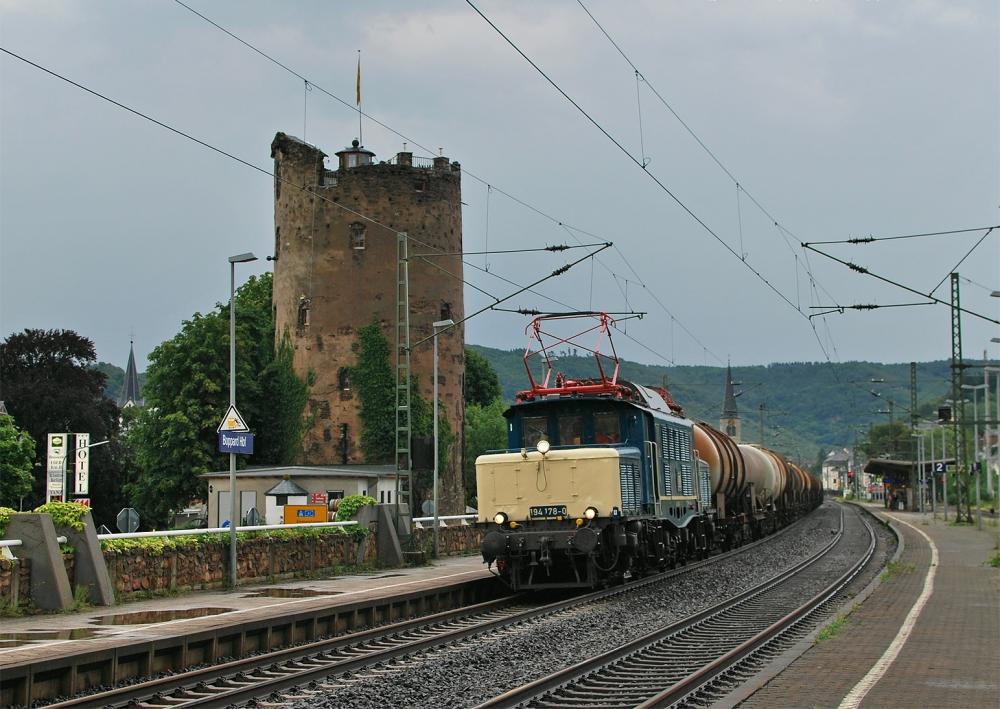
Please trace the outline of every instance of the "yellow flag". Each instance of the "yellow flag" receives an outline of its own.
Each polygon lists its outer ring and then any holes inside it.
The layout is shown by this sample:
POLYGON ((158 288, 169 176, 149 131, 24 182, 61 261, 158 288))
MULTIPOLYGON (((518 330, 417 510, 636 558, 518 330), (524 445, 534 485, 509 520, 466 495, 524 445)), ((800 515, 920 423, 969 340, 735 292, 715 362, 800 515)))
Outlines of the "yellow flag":
POLYGON ((357 68, 356 85, 356 105, 360 106, 361 96, 361 86, 360 63, 360 52, 359 52, 357 68))

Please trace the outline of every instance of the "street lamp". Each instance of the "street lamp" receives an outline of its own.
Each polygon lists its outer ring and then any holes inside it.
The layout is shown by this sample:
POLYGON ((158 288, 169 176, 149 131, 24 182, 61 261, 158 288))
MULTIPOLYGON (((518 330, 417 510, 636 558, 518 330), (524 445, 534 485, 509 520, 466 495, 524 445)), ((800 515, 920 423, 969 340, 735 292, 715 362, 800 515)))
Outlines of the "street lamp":
POLYGON ((981 531, 982 527, 981 493, 980 488, 980 472, 979 439, 978 402, 978 389, 986 390, 986 395, 988 396, 987 383, 974 385, 964 384, 960 385, 962 389, 973 391, 974 417, 973 458, 976 465, 977 471, 974 477, 976 489, 977 519, 977 526, 981 531))
POLYGON ((433 334, 433 470, 433 555, 437 559, 439 550, 439 509, 438 490, 439 468, 439 442, 438 401, 438 336, 442 330, 455 326, 454 320, 448 319, 432 322, 433 334))
MULTIPOLYGON (((235 303, 235 264, 258 260, 252 252, 248 252, 229 257, 231 281, 229 306, 230 314, 230 350, 229 354, 230 374, 230 406, 235 408, 236 396, 236 384, 235 303)), ((231 502, 230 521, 230 587, 235 589, 238 581, 237 556, 237 528, 239 509, 239 500, 236 487, 236 452, 229 452, 230 473, 229 477, 231 502)))

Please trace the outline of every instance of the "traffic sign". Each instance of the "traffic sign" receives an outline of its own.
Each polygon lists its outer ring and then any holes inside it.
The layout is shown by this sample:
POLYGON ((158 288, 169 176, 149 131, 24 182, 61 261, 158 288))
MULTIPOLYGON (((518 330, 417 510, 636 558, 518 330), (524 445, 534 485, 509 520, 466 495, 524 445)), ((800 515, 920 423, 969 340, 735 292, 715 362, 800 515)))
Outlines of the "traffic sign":
POLYGON ((87 507, 91 507, 91 499, 88 497, 79 497, 72 500, 73 502, 87 507))
POLYGON ((247 432, 232 432, 220 431, 218 434, 218 450, 222 453, 230 453, 253 454, 254 434, 247 432))
POLYGON ((216 432, 249 432, 250 430, 245 421, 234 405, 230 405, 216 432))
POLYGON ((139 526, 139 513, 133 508, 123 508, 116 517, 116 522, 118 530, 123 533, 131 533, 136 531, 139 526))

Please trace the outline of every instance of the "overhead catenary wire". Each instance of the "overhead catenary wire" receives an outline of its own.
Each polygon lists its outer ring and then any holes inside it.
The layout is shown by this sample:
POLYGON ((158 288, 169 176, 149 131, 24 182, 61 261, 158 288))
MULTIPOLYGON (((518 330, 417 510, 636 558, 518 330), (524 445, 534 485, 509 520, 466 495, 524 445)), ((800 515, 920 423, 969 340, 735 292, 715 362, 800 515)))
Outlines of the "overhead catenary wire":
MULTIPOLYGON (((576 1, 601 32, 641 80, 695 141, 736 186, 738 191, 742 191, 758 209, 764 215, 777 227, 782 228, 776 217, 752 194, 743 187, 735 175, 708 146, 694 130, 679 114, 674 108, 641 71, 594 15, 590 11, 581 0, 576 1)), ((794 252, 794 247, 786 241, 786 245, 794 252)), ((741 254, 745 255, 741 245, 741 254)), ((812 276, 807 266, 806 271, 812 276)))
POLYGON ((989 226, 943 231, 881 237, 867 236, 869 237, 858 237, 841 240, 813 241, 808 243, 812 245, 855 244, 864 244, 885 241, 949 235, 969 233, 1000 228, 1000 225, 989 226))
MULTIPOLYGON (((228 29, 190 6, 181 0, 173 0, 177 4, 257 54, 300 80, 308 81, 311 87, 356 113, 375 124, 402 139, 406 143, 410 143, 433 155, 435 151, 389 125, 325 88, 228 29)), ((570 224, 548 213, 527 201, 495 185, 473 172, 463 165, 463 174, 487 187, 487 197, 495 191, 513 202, 558 226, 570 229, 583 235, 602 241, 609 241, 606 238, 570 224)), ((641 285, 653 298, 655 303, 681 326, 682 331, 690 337, 704 350, 721 363, 722 359, 699 340, 684 323, 666 308, 661 301, 640 279, 641 285)), ((615 245, 615 251, 635 276, 639 277, 635 269, 622 250, 615 245)), ((485 272, 490 272, 489 262, 484 259, 485 272)))
POLYGON ((932 294, 949 278, 950 274, 956 272, 958 268, 968 257, 989 235, 997 227, 989 227, 987 231, 982 236, 966 253, 944 276, 930 292, 932 294))
MULTIPOLYGON (((237 162, 294 189, 310 194, 313 198, 322 200, 374 225, 381 227, 394 235, 400 232, 363 213, 318 194, 308 186, 297 184, 190 134, 81 84, 1 46, 0 51, 10 56, 115 106, 214 152, 237 162)), ((562 267, 513 294, 500 298, 493 296, 498 303, 507 300, 521 292, 528 290, 553 277, 559 275, 578 263, 611 246, 611 242, 605 242, 598 250, 562 267)), ((430 249, 438 248, 416 238, 408 236, 413 242, 430 249)), ((468 320, 486 310, 485 309, 465 318, 461 322, 468 320)))
POLYGON ((595 243, 572 245, 554 245, 542 247, 499 250, 475 251, 447 252, 442 251, 432 254, 415 254, 415 256, 428 257, 462 256, 492 254, 530 253, 531 252, 559 252, 572 249, 585 248, 592 248, 608 242, 603 242, 599 243, 595 243))
MULTIPOLYGON (((938 304, 954 307, 952 304, 927 293, 923 293, 911 287, 875 273, 861 266, 826 253, 810 245, 803 243, 804 247, 845 266, 858 273, 866 275, 919 296, 928 298, 938 304)), ((963 307, 955 308, 961 312, 986 321, 992 323, 1000 325, 1000 320, 995 319, 963 307)))
POLYGON ((792 301, 779 290, 774 284, 742 257, 713 229, 683 201, 661 180, 643 166, 641 162, 616 138, 578 103, 494 23, 470 0, 465 0, 468 5, 543 78, 632 162, 640 168, 649 178, 727 251, 741 262, 759 280, 791 308, 808 320, 792 301))

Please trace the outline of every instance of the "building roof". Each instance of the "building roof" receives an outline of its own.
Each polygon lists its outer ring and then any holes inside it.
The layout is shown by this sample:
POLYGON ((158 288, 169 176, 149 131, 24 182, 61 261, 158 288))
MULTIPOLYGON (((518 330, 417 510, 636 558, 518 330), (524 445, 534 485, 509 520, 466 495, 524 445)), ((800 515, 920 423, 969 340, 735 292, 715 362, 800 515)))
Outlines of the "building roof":
POLYGON ((264 494, 273 496, 284 495, 305 495, 309 493, 306 490, 296 483, 289 479, 283 479, 264 494))
MULTIPOLYGON (((286 477, 354 477, 377 478, 396 474, 396 468, 392 465, 363 465, 321 466, 269 466, 253 467, 237 471, 236 476, 240 478, 286 477)), ((228 478, 229 470, 204 473, 198 477, 204 478, 228 478)))
POLYGON ((143 402, 141 397, 140 388, 134 353, 134 343, 130 340, 130 351, 126 368, 122 391, 119 397, 119 407, 124 408, 130 406, 142 406, 143 402))
POLYGON ((727 369, 725 391, 725 395, 721 419, 737 419, 739 417, 731 371, 731 367, 727 364, 727 369))

